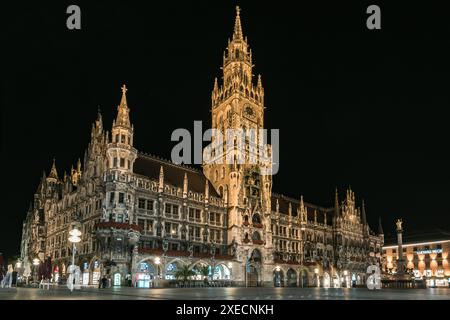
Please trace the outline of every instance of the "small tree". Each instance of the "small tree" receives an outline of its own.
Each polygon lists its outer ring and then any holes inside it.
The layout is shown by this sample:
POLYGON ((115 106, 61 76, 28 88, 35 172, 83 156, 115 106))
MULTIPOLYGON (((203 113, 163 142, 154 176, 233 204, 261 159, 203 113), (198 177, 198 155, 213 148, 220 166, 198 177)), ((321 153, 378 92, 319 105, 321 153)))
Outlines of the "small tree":
POLYGON ((182 278, 183 280, 184 285, 188 279, 189 278, 195 275, 195 272, 185 265, 178 269, 175 273, 175 277, 178 279, 182 278))
POLYGON ((205 265, 201 267, 200 270, 201 275, 205 277, 208 277, 210 272, 209 267, 208 265, 205 265))
POLYGON ((209 266, 207 265, 202 266, 199 270, 200 272, 200 273, 204 278, 205 283, 207 280, 208 275, 209 277, 209 266))

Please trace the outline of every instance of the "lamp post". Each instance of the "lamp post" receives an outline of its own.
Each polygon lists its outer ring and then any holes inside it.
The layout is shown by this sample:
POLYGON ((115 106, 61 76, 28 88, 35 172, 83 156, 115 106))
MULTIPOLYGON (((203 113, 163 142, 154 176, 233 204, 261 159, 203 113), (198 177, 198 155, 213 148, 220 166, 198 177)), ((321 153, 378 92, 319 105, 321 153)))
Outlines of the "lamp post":
POLYGON ((19 284, 19 279, 21 279, 21 268, 22 266, 21 261, 22 260, 18 259, 15 265, 16 273, 17 271, 16 287, 17 287, 18 282, 19 284))
MULTIPOLYGON (((156 280, 158 280, 160 276, 160 267, 161 261, 160 257, 156 257, 154 260, 155 265, 156 263, 157 269, 157 275, 156 280)), ((156 287, 158 285, 157 281, 156 283, 156 287)))
POLYGON ((81 240, 81 231, 74 227, 69 233, 70 237, 68 238, 69 242, 71 242, 73 246, 72 251, 72 260, 71 271, 70 269, 71 276, 69 276, 69 279, 71 279, 70 287, 70 291, 73 292, 74 284, 74 280, 75 266, 74 264, 76 247, 76 243, 79 243, 81 240))
POLYGON ((276 271, 275 279, 276 281, 276 287, 281 286, 281 280, 280 273, 281 267, 277 265, 275 269, 276 271))

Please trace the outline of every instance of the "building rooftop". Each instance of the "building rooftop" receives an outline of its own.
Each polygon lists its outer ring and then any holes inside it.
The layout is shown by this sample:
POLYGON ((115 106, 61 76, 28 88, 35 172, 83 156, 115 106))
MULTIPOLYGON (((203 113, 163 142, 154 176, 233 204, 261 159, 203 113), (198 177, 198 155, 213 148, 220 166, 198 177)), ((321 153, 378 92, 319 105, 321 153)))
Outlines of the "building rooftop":
MULTIPOLYGON (((152 180, 159 181, 160 168, 163 167, 164 177, 164 182, 171 185, 183 188, 184 176, 186 173, 188 180, 188 189, 197 193, 204 193, 205 191, 206 178, 202 172, 195 168, 183 165, 177 165, 170 161, 150 155, 142 153, 139 153, 134 165, 134 173, 145 176, 152 180)), ((220 197, 211 183, 208 180, 209 186, 209 194, 215 197, 220 197)))

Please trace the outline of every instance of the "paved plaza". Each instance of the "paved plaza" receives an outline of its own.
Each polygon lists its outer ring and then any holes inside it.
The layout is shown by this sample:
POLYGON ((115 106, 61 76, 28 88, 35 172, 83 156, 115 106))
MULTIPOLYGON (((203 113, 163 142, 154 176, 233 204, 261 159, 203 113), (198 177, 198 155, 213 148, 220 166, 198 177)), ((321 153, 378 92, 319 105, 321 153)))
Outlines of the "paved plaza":
POLYGON ((337 289, 315 288, 174 288, 140 289, 126 287, 105 289, 89 288, 83 288, 72 293, 65 287, 53 287, 49 290, 29 288, 0 289, 0 300, 50 300, 54 299, 65 300, 187 300, 446 300, 450 300, 450 289, 445 288, 435 289, 384 289, 376 291, 371 291, 367 289, 337 289))

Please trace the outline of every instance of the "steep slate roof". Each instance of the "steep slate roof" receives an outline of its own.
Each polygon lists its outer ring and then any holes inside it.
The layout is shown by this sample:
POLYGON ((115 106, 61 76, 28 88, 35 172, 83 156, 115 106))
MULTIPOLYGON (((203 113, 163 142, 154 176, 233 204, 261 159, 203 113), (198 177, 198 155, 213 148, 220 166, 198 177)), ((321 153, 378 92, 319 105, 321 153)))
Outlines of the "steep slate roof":
MULTIPOLYGON (((183 188, 184 176, 186 172, 188 181, 188 190, 198 193, 205 193, 205 184, 206 178, 200 170, 182 165, 177 165, 167 160, 161 159, 147 154, 139 153, 134 165, 134 173, 148 177, 152 180, 159 181, 160 167, 163 166, 164 176, 164 182, 177 187, 183 188)), ((209 196, 220 197, 212 184, 208 180, 209 188, 209 196)))
MULTIPOLYGON (((276 205, 277 199, 279 204, 279 212, 284 214, 288 214, 289 204, 291 202, 292 212, 292 216, 297 216, 297 209, 299 205, 300 200, 292 198, 276 193, 272 193, 271 200, 272 211, 276 211, 276 205)), ((324 215, 327 214, 327 224, 332 224, 333 208, 325 208, 311 204, 311 203, 304 202, 307 212, 307 217, 309 221, 314 221, 314 211, 317 210, 317 223, 324 223, 324 215)))

